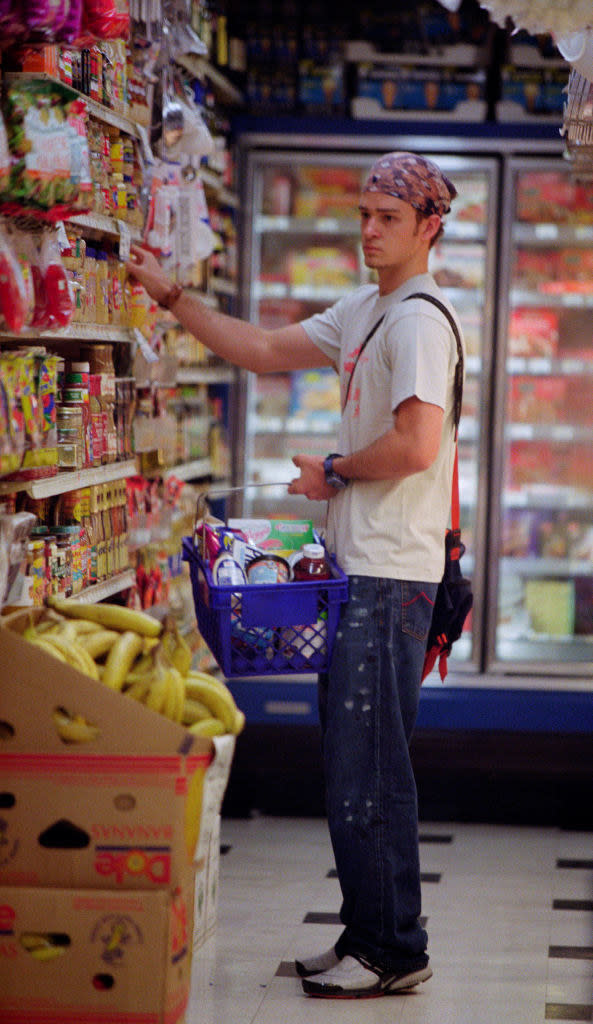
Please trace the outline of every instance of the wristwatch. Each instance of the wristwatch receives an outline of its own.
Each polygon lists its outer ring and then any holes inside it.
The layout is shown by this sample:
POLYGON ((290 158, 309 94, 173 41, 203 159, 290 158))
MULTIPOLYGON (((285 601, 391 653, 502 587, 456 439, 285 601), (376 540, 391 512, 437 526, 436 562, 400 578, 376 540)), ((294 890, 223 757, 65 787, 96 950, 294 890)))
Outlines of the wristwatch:
POLYGON ((159 305, 162 307, 170 310, 181 295, 183 291, 183 287, 177 283, 170 284, 170 286, 165 296, 160 300, 159 305))
POLYGON ((337 453, 331 453, 325 459, 323 465, 326 483, 336 489, 344 489, 348 484, 349 480, 339 473, 333 467, 333 463, 334 459, 343 457, 337 453))

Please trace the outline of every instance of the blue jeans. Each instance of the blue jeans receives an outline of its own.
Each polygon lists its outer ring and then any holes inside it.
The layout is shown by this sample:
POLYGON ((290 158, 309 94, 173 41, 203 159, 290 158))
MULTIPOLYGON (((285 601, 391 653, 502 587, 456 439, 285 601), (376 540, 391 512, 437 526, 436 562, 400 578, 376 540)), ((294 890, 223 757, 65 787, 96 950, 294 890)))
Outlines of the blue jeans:
POLYGON ((384 969, 398 968, 425 952, 428 936, 419 921, 421 903, 416 786, 409 754, 409 744, 417 715, 423 662, 437 584, 358 576, 349 577, 349 599, 342 607, 330 668, 319 680, 319 706, 322 736, 328 823, 343 899, 340 916, 345 929, 338 942, 338 953, 359 952, 384 969))

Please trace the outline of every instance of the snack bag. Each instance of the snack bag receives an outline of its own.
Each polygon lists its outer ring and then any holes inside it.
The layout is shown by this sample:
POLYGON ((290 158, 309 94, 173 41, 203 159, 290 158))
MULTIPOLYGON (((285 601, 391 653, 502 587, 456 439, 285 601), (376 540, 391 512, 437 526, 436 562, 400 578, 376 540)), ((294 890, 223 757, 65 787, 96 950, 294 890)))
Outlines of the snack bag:
POLYGON ((8 330, 20 335, 25 324, 27 312, 27 297, 25 285, 19 264, 11 248, 5 231, 0 227, 0 314, 4 320, 8 330))
POLYGON ((59 245, 56 232, 52 231, 46 233, 43 237, 40 249, 40 265, 44 280, 48 313, 51 324, 57 327, 65 327, 71 322, 74 310, 74 305, 65 268, 62 263, 59 245))

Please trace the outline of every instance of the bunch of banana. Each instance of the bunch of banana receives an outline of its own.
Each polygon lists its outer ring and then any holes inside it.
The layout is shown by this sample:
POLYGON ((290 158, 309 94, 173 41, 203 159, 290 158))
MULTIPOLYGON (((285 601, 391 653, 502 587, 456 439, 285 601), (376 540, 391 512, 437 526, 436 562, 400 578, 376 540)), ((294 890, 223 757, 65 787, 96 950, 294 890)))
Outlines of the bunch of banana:
MULTIPOLYGON (((150 708, 185 726, 196 735, 211 736, 242 732, 246 718, 237 707, 228 686, 211 675, 191 669, 192 651, 179 632, 174 618, 167 618, 163 624, 146 613, 111 604, 90 605, 52 596, 44 617, 26 628, 23 635, 27 640, 111 689, 144 703, 150 708)), ((54 721, 59 734, 65 742, 84 742, 96 737, 95 727, 79 716, 70 716, 65 708, 56 709, 54 721)))
POLYGON ((22 933, 20 936, 20 945, 32 956, 38 960, 47 961, 52 960, 64 954, 70 944, 70 939, 66 934, 60 933, 22 933))
POLYGON ((224 682, 209 674, 190 669, 185 678, 185 696, 181 721, 195 734, 205 736, 212 736, 230 733, 238 735, 245 726, 245 715, 236 705, 232 694, 224 682))

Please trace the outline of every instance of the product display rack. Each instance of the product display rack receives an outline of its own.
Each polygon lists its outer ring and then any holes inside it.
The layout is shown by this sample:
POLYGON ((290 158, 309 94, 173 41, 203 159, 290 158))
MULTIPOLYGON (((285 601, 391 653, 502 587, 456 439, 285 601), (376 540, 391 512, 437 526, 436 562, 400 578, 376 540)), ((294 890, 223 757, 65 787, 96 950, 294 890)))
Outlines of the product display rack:
POLYGON ((66 95, 80 99, 86 104, 89 115, 95 119, 116 128, 136 138, 141 138, 142 128, 132 119, 112 108, 93 99, 57 78, 42 72, 6 72, 3 76, 3 81, 7 84, 36 80, 50 83, 58 88, 66 95))
MULTIPOLYGON (((146 467, 150 468, 149 476, 166 482, 170 477, 195 483, 227 478, 226 465, 223 473, 211 457, 195 458, 169 466, 157 450, 143 454, 138 451, 132 459, 88 469, 60 472, 48 477, 14 481, 0 480, 0 495, 24 493, 36 501, 135 476, 146 467)), ((116 360, 127 374, 138 339, 135 327, 73 321, 67 328, 56 330, 24 330, 16 337, 9 331, 0 331, 0 347, 27 346, 36 342, 57 347, 70 358, 76 358, 76 343, 101 342, 124 348, 116 360)), ((228 397, 236 379, 235 371, 224 365, 182 366, 168 381, 136 379, 136 389, 160 387, 168 389, 204 387, 222 403, 223 430, 228 429, 229 410, 233 407, 228 397)), ((50 83, 66 97, 75 97, 84 102, 89 118, 116 129, 147 146, 148 129, 120 111, 100 103, 50 74, 27 72, 7 72, 2 78, 5 85, 35 80, 50 83)), ((127 252, 131 242, 142 244, 142 232, 126 220, 119 219, 117 213, 103 214, 92 211, 72 215, 64 219, 66 227, 77 232, 92 244, 103 240, 120 244, 120 251, 127 252)), ((231 212, 233 219, 238 217, 240 206, 239 196, 230 185, 217 156, 213 168, 201 164, 199 171, 209 206, 231 212)), ((191 77, 207 75, 216 103, 235 105, 243 101, 239 91, 208 61, 189 57, 179 62, 191 77)), ((238 295, 236 280, 206 272, 205 281, 197 293, 208 305, 230 311, 238 295)), ((135 570, 129 568, 85 589, 74 596, 78 599, 93 602, 108 599, 130 588, 135 583, 135 570)))

